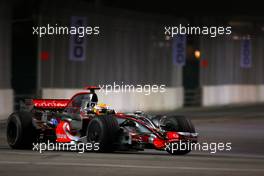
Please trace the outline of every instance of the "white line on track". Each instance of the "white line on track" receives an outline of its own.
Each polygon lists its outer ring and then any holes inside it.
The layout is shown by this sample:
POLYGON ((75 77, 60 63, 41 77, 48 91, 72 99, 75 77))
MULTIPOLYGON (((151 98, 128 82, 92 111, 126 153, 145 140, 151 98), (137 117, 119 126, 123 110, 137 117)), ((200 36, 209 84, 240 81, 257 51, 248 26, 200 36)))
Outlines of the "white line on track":
MULTIPOLYGON (((216 158, 219 157, 232 157, 236 158, 255 159, 264 159, 264 155, 250 154, 232 153, 214 154, 209 154, 205 152, 197 152, 193 151, 192 153, 188 155, 188 158, 195 158, 198 156, 205 156, 216 157, 213 159, 218 159, 222 160, 223 158, 216 158)), ((44 155, 53 155, 55 154, 63 156, 66 155, 75 154, 74 152, 70 153, 71 152, 56 151, 55 153, 51 151, 46 151, 41 154, 39 152, 35 151, 29 151, 25 152, 19 151, 2 151, 2 153, 1 153, 1 149, 0 152, 0 154, 13 154, 22 155, 33 155, 37 156, 44 155)), ((159 153, 159 151, 151 150, 147 150, 145 151, 147 154, 152 153, 155 157, 155 154, 159 153)), ((135 155, 139 155, 141 154, 143 155, 145 153, 135 153, 135 155)), ((117 153, 121 155, 125 154, 127 153, 117 153)), ((92 153, 87 153, 87 156, 90 156, 88 155, 92 153)), ((230 158, 224 158, 226 159, 232 159, 230 158)), ((163 155, 166 156, 166 153, 163 155)), ((113 154, 115 154, 114 152, 113 154)))
POLYGON ((43 166, 70 166, 89 167, 102 167, 121 168, 128 168, 147 169, 163 169, 182 170, 196 170, 213 171, 217 171, 236 172, 264 172, 264 169, 250 168, 245 169, 241 168, 224 168, 218 167, 220 168, 212 167, 178 167, 158 166, 138 165, 126 165, 114 164, 86 163, 74 163, 54 162, 33 162, 35 163, 27 162, 5 161, 0 161, 0 164, 5 165, 25 165, 38 166, 36 165, 43 166))

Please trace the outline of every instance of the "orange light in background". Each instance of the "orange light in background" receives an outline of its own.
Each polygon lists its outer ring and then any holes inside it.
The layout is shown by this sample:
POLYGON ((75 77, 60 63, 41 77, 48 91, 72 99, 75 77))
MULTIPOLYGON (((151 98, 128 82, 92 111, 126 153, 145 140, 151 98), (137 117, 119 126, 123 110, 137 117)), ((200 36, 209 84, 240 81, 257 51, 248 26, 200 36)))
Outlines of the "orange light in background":
POLYGON ((201 56, 201 54, 199 50, 195 50, 194 53, 195 58, 199 60, 201 56))

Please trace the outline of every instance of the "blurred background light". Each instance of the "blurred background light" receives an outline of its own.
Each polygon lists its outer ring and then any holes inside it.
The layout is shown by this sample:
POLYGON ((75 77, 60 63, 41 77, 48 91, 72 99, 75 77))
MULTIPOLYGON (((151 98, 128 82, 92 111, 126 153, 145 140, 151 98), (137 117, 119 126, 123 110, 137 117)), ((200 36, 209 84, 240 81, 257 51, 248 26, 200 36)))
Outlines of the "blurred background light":
POLYGON ((201 56, 201 54, 199 50, 195 50, 194 53, 195 58, 199 60, 201 56))

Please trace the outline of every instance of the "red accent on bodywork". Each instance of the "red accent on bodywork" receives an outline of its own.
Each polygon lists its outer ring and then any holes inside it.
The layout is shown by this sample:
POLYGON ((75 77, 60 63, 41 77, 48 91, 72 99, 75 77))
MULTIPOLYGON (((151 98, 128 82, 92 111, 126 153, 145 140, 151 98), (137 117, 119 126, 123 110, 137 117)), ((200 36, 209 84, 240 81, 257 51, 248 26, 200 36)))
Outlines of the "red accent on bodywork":
POLYGON ((68 99, 32 99, 34 107, 38 108, 51 109, 61 109, 65 108, 70 100, 68 99))
POLYGON ((140 136, 142 137, 142 141, 146 143, 149 143, 149 135, 142 135, 144 136, 140 136))
MULTIPOLYGON (((56 128, 56 135, 57 137, 56 142, 65 143, 71 142, 71 140, 66 133, 67 128, 69 128, 69 124, 68 122, 64 121, 60 121, 60 122, 56 128)), ((67 129, 69 130, 71 129, 67 129)))
POLYGON ((89 92, 81 92, 77 93, 70 98, 72 99, 69 99, 67 104, 66 107, 71 107, 73 106, 69 106, 75 97, 83 94, 89 94, 89 92))
POLYGON ((180 136, 177 132, 168 132, 167 131, 166 136, 169 140, 173 139, 177 140, 181 137, 180 136))
POLYGON ((165 141, 161 139, 157 138, 154 138, 153 143, 153 144, 155 147, 155 148, 159 149, 163 149, 165 146, 165 141))
POLYGON ((136 134, 132 134, 131 137, 132 137, 132 141, 141 142, 142 142, 142 137, 136 134))
POLYGON ((100 88, 101 87, 93 86, 87 86, 83 89, 89 90, 93 89, 94 90, 99 90, 100 88))

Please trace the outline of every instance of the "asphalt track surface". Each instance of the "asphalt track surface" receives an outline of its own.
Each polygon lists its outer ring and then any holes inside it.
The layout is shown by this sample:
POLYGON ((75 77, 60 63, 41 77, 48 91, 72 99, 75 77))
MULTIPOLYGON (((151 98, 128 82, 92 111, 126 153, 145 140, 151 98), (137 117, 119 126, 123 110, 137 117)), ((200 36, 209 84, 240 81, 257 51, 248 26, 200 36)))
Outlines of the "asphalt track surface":
POLYGON ((186 115, 192 119, 200 136, 199 142, 232 142, 232 147, 231 151, 219 151, 213 154, 208 151, 194 151, 187 155, 181 156, 172 156, 163 151, 147 150, 139 152, 117 152, 109 154, 97 153, 85 153, 57 151, 45 152, 41 154, 37 151, 23 150, 10 150, 5 141, 5 124, 2 120, 0 124, 0 176, 18 176, 59 175, 63 176, 72 175, 104 175, 125 176, 150 175, 154 176, 167 175, 226 175, 230 176, 234 175, 243 176, 243 175, 260 176, 264 175, 264 105, 258 105, 256 106, 234 107, 228 107, 216 109, 207 109, 203 110, 195 109, 190 109, 178 111, 177 113, 186 115))

